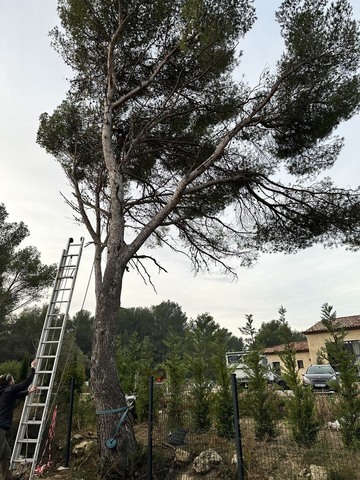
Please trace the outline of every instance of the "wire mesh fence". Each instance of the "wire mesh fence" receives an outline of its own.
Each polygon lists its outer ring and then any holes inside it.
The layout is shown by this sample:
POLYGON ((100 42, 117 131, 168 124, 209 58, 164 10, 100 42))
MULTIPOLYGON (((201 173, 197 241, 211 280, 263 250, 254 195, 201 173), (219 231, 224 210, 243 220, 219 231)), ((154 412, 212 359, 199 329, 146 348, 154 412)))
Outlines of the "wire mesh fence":
MULTIPOLYGON (((333 395, 317 395, 316 406, 321 421, 317 431, 315 441, 310 445, 304 446, 295 440, 287 418, 287 396, 292 394, 279 391, 277 395, 278 399, 276 407, 278 412, 275 424, 275 434, 271 437, 264 436, 260 441, 254 418, 250 414, 248 391, 236 395, 240 412, 240 439, 236 438, 235 432, 231 427, 227 433, 222 429, 220 435, 214 408, 210 409, 211 420, 207 431, 198 431, 194 408, 194 401, 191 394, 185 394, 176 399, 178 410, 175 419, 170 417, 167 408, 171 398, 160 406, 155 401, 151 439, 151 468, 148 467, 148 479, 159 480, 192 480, 198 478, 210 480, 214 479, 227 480, 281 480, 305 478, 335 480, 360 480, 360 471, 358 467, 360 459, 359 449, 352 449, 345 447, 341 431, 338 424, 333 417, 333 405, 336 399, 333 395), (241 459, 239 455, 237 440, 241 441, 241 459), (242 461, 243 471, 239 469, 238 458, 242 461)), ((147 431, 148 425, 136 426, 139 436, 142 429, 147 431)), ((145 436, 143 440, 148 447, 149 437, 145 436)))
MULTIPOLYGON (((292 393, 274 390, 274 401, 272 413, 275 419, 274 435, 263 434, 259 439, 259 431, 252 404, 254 398, 252 392, 236 390, 219 410, 220 392, 213 390, 203 403, 209 402, 209 409, 203 408, 199 410, 199 402, 195 399, 191 389, 176 396, 170 395, 165 385, 156 385, 150 402, 144 402, 151 408, 146 414, 140 414, 140 403, 132 410, 136 439, 139 445, 139 457, 131 480, 306 480, 360 480, 360 446, 352 448, 345 446, 342 429, 334 416, 335 408, 338 398, 336 394, 316 394, 316 409, 319 423, 314 440, 310 445, 304 445, 295 439, 288 416, 289 402, 292 393), (237 423, 239 427, 238 436, 235 427, 237 423), (234 420, 238 411, 239 421, 234 420)), ((93 423, 95 410, 90 394, 79 402, 75 417, 84 426, 93 423), (85 410, 80 416, 79 409, 85 410)), ((70 465, 84 464, 83 456, 73 453, 70 465)), ((60 427, 65 428, 65 420, 58 425, 58 442, 60 446, 60 427)), ((67 415, 67 408, 60 408, 60 414, 67 415)), ((64 442, 58 453, 64 456, 64 442)), ((95 450, 96 438, 92 435, 91 439, 95 450)))

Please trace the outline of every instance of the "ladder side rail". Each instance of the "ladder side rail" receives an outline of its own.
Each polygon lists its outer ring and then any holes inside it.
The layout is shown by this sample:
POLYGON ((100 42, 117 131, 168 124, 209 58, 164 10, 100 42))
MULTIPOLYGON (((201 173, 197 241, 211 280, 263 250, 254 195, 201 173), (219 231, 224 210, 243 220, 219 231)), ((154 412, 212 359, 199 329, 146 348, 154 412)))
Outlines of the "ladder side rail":
MULTIPOLYGON (((77 262, 75 271, 73 276, 70 290, 70 294, 67 300, 66 311, 61 313, 61 308, 55 304, 61 291, 58 284, 61 284, 63 280, 61 279, 62 273, 66 265, 67 258, 69 254, 70 247, 73 246, 72 240, 70 237, 66 250, 64 248, 60 261, 53 291, 51 298, 52 302, 49 303, 37 351, 36 356, 38 362, 37 369, 41 371, 42 367, 43 359, 39 358, 43 353, 44 343, 47 339, 49 334, 48 327, 54 316, 59 316, 60 321, 61 333, 59 339, 60 345, 61 345, 64 335, 63 329, 65 328, 69 310, 78 270, 83 246, 84 239, 81 238, 80 244, 74 245, 80 247, 77 255, 77 262)), ((38 377, 36 373, 34 377, 38 377)), ((57 348, 57 354, 59 353, 57 348)))
MULTIPOLYGON (((39 344, 37 349, 36 358, 40 358, 38 357, 41 356, 41 350, 43 347, 43 343, 47 336, 47 330, 49 319, 51 320, 57 309, 55 302, 54 304, 55 297, 57 298, 59 294, 59 291, 55 291, 55 289, 61 281, 60 279, 64 265, 64 259, 66 258, 67 250, 64 249, 61 256, 57 273, 55 281, 55 287, 52 293, 49 305, 48 306, 42 331, 40 338, 39 344)), ((28 405, 32 399, 32 395, 30 396, 26 396, 20 422, 24 421, 28 411, 28 405)), ((37 385, 38 376, 39 374, 35 373, 33 385, 37 385)), ((37 366, 38 371, 42 369, 42 363, 41 358, 37 366)), ((18 433, 16 438, 15 443, 19 440, 18 437, 21 433, 19 428, 18 433)), ((61 315, 60 311, 58 315, 61 315)))
POLYGON ((73 274, 73 278, 70 292, 68 301, 66 305, 66 310, 64 314, 63 322, 59 341, 57 348, 57 354, 54 360, 53 371, 50 377, 50 381, 45 404, 42 417, 43 419, 39 429, 38 439, 39 439, 35 447, 34 458, 29 476, 29 480, 31 480, 35 469, 41 442, 42 437, 45 427, 45 420, 47 416, 50 404, 50 399, 55 379, 57 367, 59 360, 59 355, 65 332, 66 323, 69 315, 69 311, 73 293, 78 271, 81 258, 82 248, 83 248, 84 238, 81 238, 80 248, 78 253, 76 266, 73 274))
MULTIPOLYGON (((47 310, 43 327, 36 355, 37 359, 39 355, 39 350, 41 349, 42 341, 46 335, 46 329, 48 320, 54 313, 56 307, 53 301, 58 295, 58 292, 54 290, 59 283, 59 279, 63 268, 63 261, 66 255, 67 250, 64 249, 61 255, 57 272, 55 279, 54 287, 47 310)), ((33 395, 29 395, 25 397, 24 404, 16 437, 12 454, 11 463, 13 462, 13 459, 18 457, 18 452, 20 445, 18 443, 22 435, 22 431, 21 426, 28 418, 28 405, 32 399, 33 395)), ((34 381, 34 386, 37 379, 38 375, 35 372, 34 381)), ((37 368, 40 369, 42 365, 37 365, 37 368)))
MULTIPOLYGON (((32 467, 29 478, 31 479, 35 468, 39 449, 50 403, 50 399, 63 340, 71 302, 80 261, 84 240, 82 237, 80 243, 73 245, 73 240, 69 239, 67 249, 63 251, 59 264, 58 271, 56 277, 55 284, 47 311, 42 331, 36 357, 38 359, 37 372, 35 373, 33 385, 37 385, 39 380, 46 375, 38 372, 45 369, 42 363, 47 363, 47 358, 39 358, 44 354, 46 346, 45 342, 49 339, 49 326, 56 316, 58 316, 60 333, 58 339, 51 341, 52 345, 56 346, 56 350, 54 358, 54 362, 47 372, 50 378, 47 388, 45 405, 39 403, 43 409, 41 417, 41 422, 34 454, 32 460, 32 467), (65 289, 68 294, 68 299, 57 304, 60 293, 65 293, 65 289), (69 255, 69 251, 71 246, 79 247, 78 253, 69 255), (67 287, 68 280, 72 280, 71 287, 67 287), (72 269, 68 276, 66 269, 72 269), (66 308, 65 312, 61 311, 66 303, 66 308), (76 265, 72 264, 76 257, 76 265), (70 262, 70 267, 68 264, 68 259, 70 262)), ((21 449, 21 441, 29 417, 30 405, 36 395, 41 396, 36 391, 26 397, 15 442, 11 460, 11 467, 16 457, 18 459, 21 449)), ((40 393, 44 391, 44 389, 40 389, 40 393)))

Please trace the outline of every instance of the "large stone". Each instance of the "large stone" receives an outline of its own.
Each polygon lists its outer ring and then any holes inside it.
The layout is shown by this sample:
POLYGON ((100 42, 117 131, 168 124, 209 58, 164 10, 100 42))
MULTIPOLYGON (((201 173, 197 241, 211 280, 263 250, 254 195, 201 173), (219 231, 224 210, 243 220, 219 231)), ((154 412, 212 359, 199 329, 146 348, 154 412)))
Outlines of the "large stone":
POLYGON ((90 451, 93 447, 95 443, 94 440, 85 440, 75 445, 73 449, 73 453, 75 454, 86 453, 90 451))
POLYGON ((193 468, 196 472, 201 474, 206 473, 213 469, 217 465, 223 461, 221 457, 215 450, 209 449, 200 454, 199 456, 195 458, 193 464, 193 468))
POLYGON ((327 470, 325 467, 316 465, 310 465, 310 480, 327 480, 328 476, 327 470))

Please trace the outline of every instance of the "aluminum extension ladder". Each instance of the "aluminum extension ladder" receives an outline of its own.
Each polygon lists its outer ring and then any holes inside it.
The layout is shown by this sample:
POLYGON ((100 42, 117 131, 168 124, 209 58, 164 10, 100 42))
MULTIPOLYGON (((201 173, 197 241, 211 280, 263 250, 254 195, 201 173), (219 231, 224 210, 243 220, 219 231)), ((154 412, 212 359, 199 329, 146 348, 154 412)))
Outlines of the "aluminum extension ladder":
POLYGON ((51 298, 46 315, 36 355, 37 363, 33 385, 37 386, 39 390, 26 397, 12 454, 10 466, 10 470, 22 469, 29 473, 28 479, 31 480, 35 469, 43 433, 46 423, 56 371, 66 327, 66 323, 73 293, 83 247, 84 239, 80 238, 80 243, 75 243, 70 237, 66 249, 62 254, 51 298))

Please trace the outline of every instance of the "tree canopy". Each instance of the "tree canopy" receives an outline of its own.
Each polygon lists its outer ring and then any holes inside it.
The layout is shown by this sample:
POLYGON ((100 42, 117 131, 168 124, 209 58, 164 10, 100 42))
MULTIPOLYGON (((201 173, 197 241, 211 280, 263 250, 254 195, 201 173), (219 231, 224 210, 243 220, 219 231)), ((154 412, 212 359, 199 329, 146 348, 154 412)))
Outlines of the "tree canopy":
POLYGON ((242 38, 256 20, 251 2, 226 2, 222 5, 196 0, 184 2, 128 2, 70 1, 60 0, 59 11, 64 30, 55 28, 52 33, 54 44, 75 73, 67 99, 50 115, 41 115, 38 141, 61 163, 75 190, 76 202, 69 201, 87 226, 96 244, 106 244, 107 228, 101 228, 118 202, 117 216, 122 219, 122 234, 128 245, 128 261, 142 262, 145 256, 135 254, 145 241, 148 245, 166 243, 175 248, 172 240, 175 233, 188 250, 196 269, 207 265, 209 258, 230 269, 222 259, 233 254, 244 264, 252 263, 260 249, 271 251, 294 251, 320 241, 330 244, 357 243, 358 196, 334 187, 329 180, 306 184, 308 177, 330 167, 335 161, 343 140, 331 136, 339 123, 351 117, 359 108, 359 36, 348 2, 342 0, 327 8, 327 2, 316 0, 284 2, 276 14, 286 46, 274 72, 265 72, 261 84, 254 88, 232 77, 232 71, 241 58, 236 55, 242 38), (288 187, 273 179, 282 166, 293 175, 294 183, 288 187), (111 197, 112 183, 120 179, 115 199, 111 197), (96 223, 91 225, 90 209, 95 211, 96 223))
POLYGON ((290 329, 289 325, 284 325, 280 320, 274 319, 267 322, 263 322, 258 330, 257 334, 255 336, 255 341, 259 346, 266 347, 271 347, 276 345, 285 344, 285 339, 289 339, 293 342, 305 341, 306 337, 300 332, 290 329))
POLYGON ((300 332, 292 329, 286 319, 286 309, 281 305, 278 310, 280 318, 271 320, 266 322, 262 322, 261 326, 257 329, 253 324, 254 320, 252 314, 245 315, 246 322, 244 326, 239 328, 240 332, 246 336, 245 340, 246 344, 249 349, 260 349, 277 345, 288 344, 293 342, 306 341, 306 336, 300 332))
POLYGON ((257 346, 261 348, 284 344, 288 344, 295 342, 306 341, 306 336, 300 332, 292 329, 286 320, 285 313, 286 315, 286 310, 282 305, 279 309, 279 318, 271 320, 267 322, 263 322, 257 331, 254 337, 254 341, 257 346))
MULTIPOLYGON (((338 188, 328 178, 320 180, 316 176, 335 162, 343 142, 333 134, 337 126, 359 111, 360 81, 358 73, 360 54, 359 31, 348 0, 283 0, 276 14, 285 46, 273 71, 265 71, 258 85, 253 86, 233 75, 235 66, 241 66, 241 41, 256 19, 254 2, 247 0, 215 2, 206 0, 128 0, 57 0, 61 26, 51 31, 53 45, 74 72, 66 99, 53 113, 41 115, 37 140, 61 165, 72 186, 74 197, 67 200, 77 218, 85 224, 95 246, 95 286, 97 303, 95 316, 92 367, 95 400, 99 409, 115 408, 114 398, 124 398, 116 378, 114 337, 125 269, 133 268, 149 282, 149 261, 161 269, 154 252, 142 248, 165 245, 188 256, 196 272, 214 263, 228 273, 236 273, 229 259, 236 259, 236 266, 252 264, 261 251, 293 252, 319 242, 329 245, 359 246, 359 192, 338 188), (289 184, 277 179, 284 170, 290 175, 289 184), (102 263, 102 254, 106 248, 106 259, 102 263)), ((125 436, 118 441, 118 461, 125 461, 136 444, 128 424, 125 436)), ((99 418, 99 447, 104 458, 109 455, 101 440, 108 437, 112 427, 107 419, 99 418)))
POLYGON ((237 350, 242 349, 242 339, 234 336, 226 329, 220 327, 209 314, 199 314, 195 320, 191 319, 189 321, 186 315, 178 304, 169 300, 160 303, 149 308, 143 307, 124 308, 120 309, 117 324, 117 333, 121 336, 122 342, 126 344, 135 333, 141 342, 147 337, 150 341, 154 351, 154 359, 156 363, 164 361, 168 351, 166 343, 168 339, 171 335, 176 336, 185 344, 187 335, 195 330, 199 331, 211 341, 214 334, 220 330, 222 330, 230 349, 237 350))
POLYGON ((36 248, 31 246, 22 248, 18 248, 22 242, 29 234, 28 227, 22 222, 7 222, 8 213, 4 204, 0 204, 0 324, 4 322, 5 317, 17 309, 25 306, 34 301, 39 300, 44 290, 51 285, 55 277, 56 269, 56 265, 43 265, 40 260, 40 254, 36 248))

